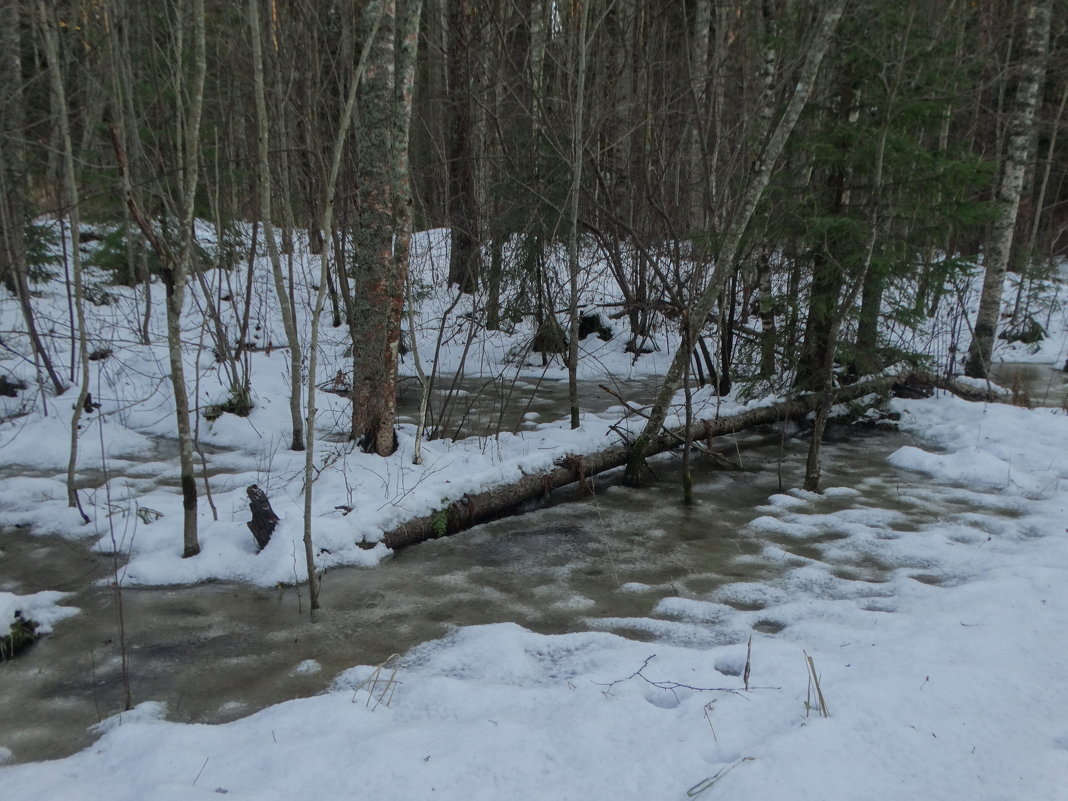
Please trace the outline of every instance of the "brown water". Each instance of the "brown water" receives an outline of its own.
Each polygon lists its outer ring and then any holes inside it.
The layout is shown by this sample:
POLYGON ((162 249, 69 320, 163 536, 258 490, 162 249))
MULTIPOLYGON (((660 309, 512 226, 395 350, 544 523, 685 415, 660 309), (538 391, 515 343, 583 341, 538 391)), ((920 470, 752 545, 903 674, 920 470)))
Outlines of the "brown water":
MULTIPOLYGON (((657 463, 661 481, 634 491, 601 481, 596 495, 483 526, 467 533, 404 550, 375 569, 336 569, 325 575, 321 597, 323 610, 310 617, 303 588, 267 589, 220 583, 175 588, 123 590, 133 701, 165 700, 170 720, 219 723, 287 699, 322 692, 337 673, 355 664, 376 664, 457 626, 510 621, 543 633, 601 629, 643 639, 673 637, 647 625, 659 600, 674 596, 700 598, 732 581, 771 581, 795 565, 825 559, 845 579, 878 583, 896 566, 882 564, 876 555, 831 553, 837 534, 803 541, 746 528, 771 493, 799 484, 807 445, 768 429, 722 445, 721 457, 700 459, 696 469, 697 506, 682 506, 674 456, 657 463), (781 547, 785 559, 756 558, 768 542, 781 547), (298 664, 315 659, 321 672, 297 672, 298 664)), ((65 603, 82 609, 19 658, 0 665, 0 741, 19 761, 59 757, 85 746, 95 738, 86 728, 121 708, 122 694, 115 597, 106 585, 112 565, 79 542, 9 530, 0 538, 0 588, 22 593, 57 588, 74 593, 65 603)), ((836 441, 833 430, 824 450, 824 486, 863 486, 861 497, 824 497, 810 506, 819 514, 857 506, 901 509, 900 530, 913 530, 931 517, 931 500, 901 492, 917 477, 899 475, 884 459, 909 439, 898 433, 852 432, 836 441)), ((710 642, 741 636, 707 627, 710 642)), ((773 634, 781 625, 763 620, 756 628, 773 634)), ((918 580, 939 580, 918 569, 918 580)))
MULTIPOLYGON (((567 381, 526 377, 513 380, 471 377, 455 380, 449 376, 438 376, 434 383, 427 409, 427 430, 454 439, 464 436, 490 436, 502 432, 513 432, 546 421, 566 418, 569 413, 567 381)), ((580 380, 577 385, 580 406, 584 413, 600 413, 611 407, 620 405, 619 399, 605 390, 605 386, 628 401, 639 404, 652 401, 659 384, 659 378, 653 377, 621 384, 607 377, 599 381, 580 380)), ((403 422, 416 423, 422 393, 415 378, 402 379, 398 400, 398 419, 403 422)))
MULTIPOLYGON (((906 569, 914 579, 937 585, 945 579, 936 566, 889 564, 876 549, 841 549, 839 530, 801 538, 748 528, 771 494, 800 485, 808 442, 769 428, 719 440, 717 455, 696 457, 696 506, 682 506, 676 455, 655 462, 660 480, 638 490, 613 486, 611 478, 597 477, 596 496, 562 503, 399 552, 375 569, 336 569, 324 576, 320 611, 310 616, 304 588, 264 589, 222 582, 177 588, 123 588, 133 701, 163 700, 173 721, 222 722, 284 700, 323 692, 336 674, 356 664, 375 664, 460 626, 508 621, 545 633, 598 629, 640 639, 663 639, 689 645, 743 640, 745 632, 732 625, 687 626, 656 610, 659 602, 674 597, 702 599, 735 582, 774 582, 796 566, 819 561, 842 580, 875 589, 895 570, 906 569), (318 672, 296 670, 306 659, 317 662, 318 672), (780 549, 775 559, 762 554, 768 544, 780 549)), ((73 593, 64 603, 82 610, 17 659, 0 664, 0 746, 13 750, 16 761, 61 757, 94 741, 90 726, 121 709, 123 699, 115 596, 108 586, 113 565, 87 543, 17 530, 0 530, 0 589, 25 594, 52 588, 73 593)), ((900 433, 831 428, 823 452, 823 485, 859 488, 858 496, 825 496, 796 510, 805 515, 847 510, 888 509, 899 512, 886 533, 916 531, 935 517, 966 518, 977 501, 941 496, 916 475, 900 473, 885 462, 888 454, 912 440, 900 433)), ((531 411, 553 420, 566 412, 566 384, 554 381, 485 385, 465 380, 448 426, 485 434, 522 426, 531 411)), ((619 402, 592 382, 582 386, 584 408, 600 410, 619 402)), ((780 621, 757 619, 753 628, 772 635, 783 628, 780 621)), ((625 392, 639 400, 656 390, 651 382, 625 392)), ((157 462, 143 480, 161 484, 157 462)), ((402 410, 413 411, 417 398, 402 398, 402 410)), ((736 608, 750 611, 760 607, 738 600, 736 608)))
POLYGON ((991 378, 1000 385, 1010 389, 1015 385, 1026 391, 1033 405, 1058 408, 1068 403, 1068 373, 1049 365, 1022 363, 995 363, 991 369, 991 378))

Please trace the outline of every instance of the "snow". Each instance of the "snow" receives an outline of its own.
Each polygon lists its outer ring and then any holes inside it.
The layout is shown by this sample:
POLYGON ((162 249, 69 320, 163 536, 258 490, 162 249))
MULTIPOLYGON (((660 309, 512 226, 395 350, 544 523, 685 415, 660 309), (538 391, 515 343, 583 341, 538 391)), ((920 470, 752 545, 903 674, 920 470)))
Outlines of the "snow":
MULTIPOLYGON (((604 631, 543 636, 510 624, 469 627, 421 646, 381 670, 362 665, 341 673, 323 695, 283 703, 238 720, 215 726, 169 723, 162 705, 149 703, 109 722, 95 746, 58 762, 8 765, 0 769, 6 799, 187 799, 224 793, 230 798, 648 799, 698 797, 828 799, 1061 799, 1068 770, 1068 689, 1061 680, 1068 613, 1068 536, 1068 416, 1054 411, 940 399, 893 402, 918 444, 896 452, 892 461, 918 474, 914 501, 931 505, 930 521, 919 531, 894 531, 895 511, 854 506, 826 512, 817 498, 798 504, 773 495, 761 520, 777 516, 813 537, 835 527, 845 535, 831 544, 860 554, 872 550, 897 567, 883 584, 834 578, 820 561, 798 564, 781 583, 731 583, 706 598, 665 598, 652 617, 628 621, 658 642, 635 642, 604 631), (965 526, 946 513, 949 504, 979 492, 996 492, 1002 501, 964 513, 965 526), (812 656, 830 717, 822 718, 810 698, 804 655, 812 656), (748 692, 742 678, 750 633, 752 653, 748 692), (915 579, 920 571, 948 579, 940 584, 915 579), (762 621, 782 630, 772 636, 752 627, 762 621)), ((870 500, 862 491, 831 493, 827 502, 870 500)))
MULTIPOLYGON (((217 725, 178 724, 159 701, 148 701, 97 726, 98 741, 83 751, 54 762, 9 764, 19 756, 0 742, 0 781, 5 801, 52 799, 333 798, 550 799, 790 798, 795 799, 1063 799, 1068 772, 1068 689, 1062 680, 1068 611, 1068 417, 1063 412, 938 398, 892 403, 913 443, 894 452, 887 465, 906 476, 891 504, 863 485, 770 494, 755 510, 745 532, 764 547, 750 560, 784 564, 780 579, 737 581, 701 594, 652 600, 646 616, 587 619, 589 631, 545 636, 511 624, 467 627, 417 647, 385 666, 357 665, 333 678, 328 691, 217 725), (811 656, 830 715, 822 718, 813 696, 805 656, 811 656), (930 511, 916 531, 901 525, 900 504, 930 511), (825 560, 798 556, 786 543, 819 549, 825 560)), ((173 402, 169 399, 161 306, 152 310, 152 345, 128 345, 93 367, 92 392, 101 409, 86 417, 78 464, 89 525, 65 505, 70 397, 1 399, 0 451, 9 470, 0 487, 4 522, 91 540, 92 548, 128 553, 127 584, 161 585, 232 579, 265 586, 305 580, 302 552, 303 455, 287 451, 289 359, 268 284, 258 286, 252 366, 253 414, 198 422, 218 520, 201 497, 199 557, 181 559, 181 498, 174 483, 173 402), (246 487, 254 482, 266 490, 282 520, 269 546, 259 554, 247 529, 246 487)), ((578 431, 538 410, 521 413, 518 433, 423 442, 423 464, 413 465, 415 426, 400 426, 398 454, 384 461, 327 438, 317 445, 314 532, 320 567, 374 566, 390 556, 382 532, 464 495, 548 467, 563 454, 585 454, 613 441, 623 408, 584 413, 578 431)), ((438 230, 417 236, 417 343, 423 366, 528 387, 566 376, 558 361, 545 368, 520 352, 531 331, 473 332, 465 321, 480 299, 465 298, 450 316, 444 284, 446 236, 438 230)), ((661 329, 655 353, 635 359, 614 342, 587 339, 580 377, 587 381, 634 380, 663 373, 676 341, 661 329)), ((134 343, 141 311, 138 291, 115 287, 112 305, 89 308, 96 346, 120 335, 134 343)), ((18 609, 47 628, 76 610, 59 605, 63 592, 0 593, 0 625, 18 609)), ((225 375, 198 355, 199 330, 189 328, 186 360, 199 408, 225 399, 225 375)), ((1034 350, 998 344, 1001 358, 1057 365, 1068 345, 1062 303, 1049 339, 1034 350)), ((320 382, 345 366, 346 333, 325 328, 320 382)), ((320 391, 320 437, 344 429, 349 401, 320 391)), ((932 354, 949 343, 944 324, 891 341, 932 354)), ((43 315, 62 327, 66 301, 60 281, 41 288, 43 315)), ((603 273, 591 268, 583 294, 587 304, 613 300, 603 273)), ((698 392, 698 412, 728 414, 744 404, 698 392)), ((582 616, 593 602, 578 595, 552 601, 582 616)), ((296 268, 302 292, 318 266, 301 255, 296 268)), ((14 302, 0 301, 4 331, 18 328, 14 302)), ((639 603, 650 586, 630 581, 618 589, 639 603)), ((295 675, 315 675, 323 666, 310 659, 293 665, 295 675)), ((11 373, 33 380, 32 367, 20 362, 11 373)), ((241 282, 212 272, 208 283, 241 282)), ((411 355, 401 372, 416 373, 411 355)))
POLYGON ((54 591, 43 591, 26 595, 17 595, 10 592, 0 591, 0 636, 6 636, 18 613, 25 619, 38 623, 36 631, 39 635, 50 633, 57 622, 78 613, 77 608, 61 606, 58 602, 67 597, 69 593, 54 591))
MULTIPOLYGON (((144 302, 142 289, 107 285, 108 305, 87 307, 92 350, 116 345, 112 357, 91 363, 90 390, 101 409, 83 417, 77 466, 88 524, 67 503, 66 472, 69 455, 70 396, 0 398, 0 449, 11 476, 0 485, 0 505, 9 523, 96 541, 100 551, 122 550, 130 558, 124 580, 129 585, 160 585, 231 579, 266 586, 307 580, 302 559, 294 570, 294 554, 303 551, 304 453, 288 451, 289 357, 264 252, 257 257, 249 338, 261 348, 248 356, 254 407, 249 416, 196 417, 202 452, 196 456, 209 473, 212 509, 201 480, 198 519, 201 555, 182 559, 182 503, 174 469, 177 457, 161 288, 155 287, 150 317, 150 344, 138 345, 144 302), (281 520, 270 545, 260 554, 245 524, 249 518, 246 488, 253 483, 265 490, 281 520)), ((428 515, 466 494, 546 469, 562 456, 597 451, 642 423, 619 406, 582 414, 579 430, 536 407, 516 410, 516 429, 460 440, 422 441, 422 464, 414 466, 415 425, 399 425, 397 454, 387 460, 362 453, 346 440, 349 399, 326 391, 320 393, 313 504, 314 536, 322 570, 344 565, 373 566, 391 554, 380 542, 384 533, 415 517, 428 515)), ((496 393, 524 396, 539 385, 560 383, 567 375, 559 358, 545 366, 527 350, 534 331, 528 319, 509 330, 489 331, 472 325, 485 298, 454 295, 447 290, 448 232, 440 229, 418 233, 413 240, 413 312, 405 327, 425 371, 436 365, 441 391, 456 373, 481 382, 458 388, 453 403, 493 400, 496 393)), ((608 343, 592 336, 582 341, 579 375, 606 405, 598 383, 614 385, 626 397, 639 379, 652 388, 678 344, 673 324, 653 319, 653 352, 639 357, 624 352, 625 330, 604 311, 619 300, 607 264, 591 252, 583 272, 582 303, 616 331, 608 343)), ((202 410, 227 398, 226 371, 212 357, 200 324, 201 286, 190 284, 185 360, 196 408, 202 410)), ((346 330, 323 328, 318 381, 323 388, 350 371, 346 330)), ((236 339, 243 267, 206 273, 205 283, 233 300, 220 306, 230 339, 236 339)), ((935 355, 953 321, 943 315, 908 335, 894 328, 888 342, 935 355)), ((307 334, 310 284, 318 275, 318 262, 299 242, 294 256, 300 330, 307 334)), ((984 463, 966 458, 957 479, 990 488, 1015 480, 996 454, 984 463)), ((1044 299, 1050 363, 1059 358, 1066 312, 1056 283, 1044 299)), ((56 280, 39 286, 38 313, 60 329, 68 311, 65 284, 56 280)), ((695 413, 702 416, 724 415, 775 399, 768 396, 745 405, 736 394, 721 400, 706 390, 695 393, 695 413)), ((0 295, 0 318, 6 330, 19 329, 19 307, 13 298, 0 295)), ((37 382, 31 359, 7 359, 6 368, 32 386, 37 382)), ((794 491, 768 499, 770 508, 806 502, 805 494, 794 491)), ((974 303, 977 282, 973 280, 947 314, 974 303)), ((198 238, 209 249, 216 239, 212 226, 198 224, 198 238)), ((402 358, 401 374, 410 377, 417 373, 415 351, 402 358)), ((903 453, 895 463, 940 457, 903 453)), ((550 253, 549 267, 565 270, 562 255, 550 253)), ((89 268, 89 283, 102 285, 107 276, 89 268)), ((1016 351, 999 341, 999 354, 1016 359, 1016 351)), ((63 373, 63 350, 53 353, 63 373)))

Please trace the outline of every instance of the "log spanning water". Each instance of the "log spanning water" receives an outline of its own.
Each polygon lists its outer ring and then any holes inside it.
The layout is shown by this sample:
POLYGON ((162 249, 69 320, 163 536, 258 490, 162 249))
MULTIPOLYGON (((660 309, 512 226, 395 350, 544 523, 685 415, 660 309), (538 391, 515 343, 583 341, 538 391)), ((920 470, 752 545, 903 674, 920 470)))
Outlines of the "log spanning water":
MULTIPOLYGON (((393 550, 437 537, 453 534, 512 512, 522 503, 541 497, 547 499, 552 491, 574 483, 584 486, 587 478, 625 465, 629 452, 629 443, 622 443, 594 453, 579 455, 569 454, 557 461, 553 469, 544 473, 528 474, 513 482, 492 487, 483 492, 465 495, 432 514, 410 520, 385 534, 383 541, 393 550)), ((793 400, 745 411, 738 414, 711 420, 696 421, 689 433, 692 439, 709 441, 713 438, 755 426, 804 416, 816 408, 820 396, 810 395, 793 400)), ((845 401, 873 393, 885 393, 895 381, 887 378, 848 387, 839 397, 845 401)), ((675 429, 665 429, 649 449, 650 456, 673 448, 686 439, 687 431, 685 426, 675 429)))
MULTIPOLYGON (((467 494, 429 515, 410 520, 385 534, 382 540, 393 550, 438 537, 450 535, 514 512, 522 503, 541 497, 547 499, 552 491, 577 482, 583 489, 588 477, 626 465, 630 444, 624 443, 590 454, 563 456, 549 472, 526 475, 511 483, 492 487, 481 493, 467 494)), ((688 432, 686 426, 664 430, 650 445, 648 456, 668 451, 686 440, 709 443, 716 437, 735 433, 752 427, 801 418, 816 410, 822 398, 818 392, 790 400, 752 409, 724 417, 695 421, 688 432)), ((882 376, 840 388, 835 392, 834 403, 850 402, 873 394, 884 396, 895 387, 924 391, 937 387, 974 401, 992 401, 1001 399, 1001 395, 993 390, 985 390, 926 373, 912 372, 905 374, 882 376)))

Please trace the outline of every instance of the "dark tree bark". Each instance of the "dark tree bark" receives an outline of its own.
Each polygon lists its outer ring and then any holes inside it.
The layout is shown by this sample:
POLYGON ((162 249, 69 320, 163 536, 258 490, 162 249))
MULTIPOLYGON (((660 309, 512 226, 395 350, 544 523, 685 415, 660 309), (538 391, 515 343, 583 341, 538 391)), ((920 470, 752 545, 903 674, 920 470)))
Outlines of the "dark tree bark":
POLYGON ((478 232, 478 207, 476 187, 475 150, 477 143, 471 140, 474 132, 473 62, 476 56, 476 10, 471 0, 448 0, 448 187, 448 211, 451 230, 451 247, 448 283, 457 285, 461 292, 474 293, 478 288, 480 269, 480 248, 478 232))
POLYGON ((422 5, 421 0, 389 0, 384 3, 380 26, 374 39, 361 97, 361 129, 358 177, 359 202, 354 259, 353 318, 351 324, 354 363, 352 436, 365 451, 387 456, 395 451, 396 382, 411 221, 408 146, 418 27, 422 5))
POLYGON ((395 307, 400 305, 403 295, 403 284, 395 291, 393 248, 395 177, 393 130, 396 16, 397 0, 386 0, 364 78, 359 104, 360 129, 357 178, 358 200, 356 227, 354 231, 353 298, 354 313, 350 324, 354 364, 352 422, 352 436, 365 451, 388 455, 394 451, 395 380, 400 330, 391 331, 390 321, 395 307))
POLYGON ((252 485, 247 488, 247 493, 249 500, 249 507, 253 518, 247 524, 257 543, 259 550, 263 550, 268 544, 279 520, 271 505, 266 493, 257 485, 252 485))

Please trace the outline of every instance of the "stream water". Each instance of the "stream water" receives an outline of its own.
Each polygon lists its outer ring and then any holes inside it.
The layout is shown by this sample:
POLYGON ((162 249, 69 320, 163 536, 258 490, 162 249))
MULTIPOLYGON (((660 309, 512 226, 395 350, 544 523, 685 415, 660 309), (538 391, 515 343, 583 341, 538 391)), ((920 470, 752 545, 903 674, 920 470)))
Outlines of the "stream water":
POLYGON ((1068 372, 1043 364, 1015 363, 999 363, 992 366, 991 377, 1000 385, 1011 389, 1016 384, 1027 393, 1032 404, 1036 406, 1058 407, 1068 404, 1068 372))
MULTIPOLYGON (((278 702, 324 691, 338 672, 357 664, 375 664, 459 626, 510 621, 543 633, 601 629, 636 638, 700 644, 745 640, 736 627, 678 625, 656 608, 664 598, 702 598, 734 582, 772 582, 797 565, 819 560, 842 580, 875 587, 901 567, 868 553, 833 547, 841 533, 802 539, 748 527, 772 494, 800 485, 808 442, 769 428, 721 441, 719 455, 700 457, 695 467, 697 505, 682 506, 675 456, 657 462, 658 481, 638 490, 624 489, 602 479, 595 496, 545 508, 401 551, 375 569, 335 569, 323 578, 320 613, 310 616, 303 588, 266 589, 223 583, 171 588, 123 588, 132 699, 166 701, 169 720, 221 723, 278 702), (780 559, 759 558, 769 543, 782 550, 780 559)), ((16 761, 56 758, 83 748, 97 737, 89 727, 121 708, 123 694, 115 596, 107 584, 114 565, 81 542, 18 530, 0 531, 0 589, 26 594, 49 588, 73 593, 64 603, 82 610, 17 658, 0 664, 0 746, 10 749, 16 761)), ((860 494, 827 494, 801 509, 818 515, 847 508, 894 510, 891 529, 915 531, 934 516, 966 516, 970 509, 953 496, 902 491, 927 481, 889 466, 885 457, 911 440, 898 432, 830 428, 823 451, 823 486, 849 486, 860 494)), ((757 618, 754 629, 774 635, 784 624, 757 618)), ((940 575, 916 566, 910 577, 937 584, 940 575)), ((738 601, 735 608, 751 611, 760 605, 738 601)))

